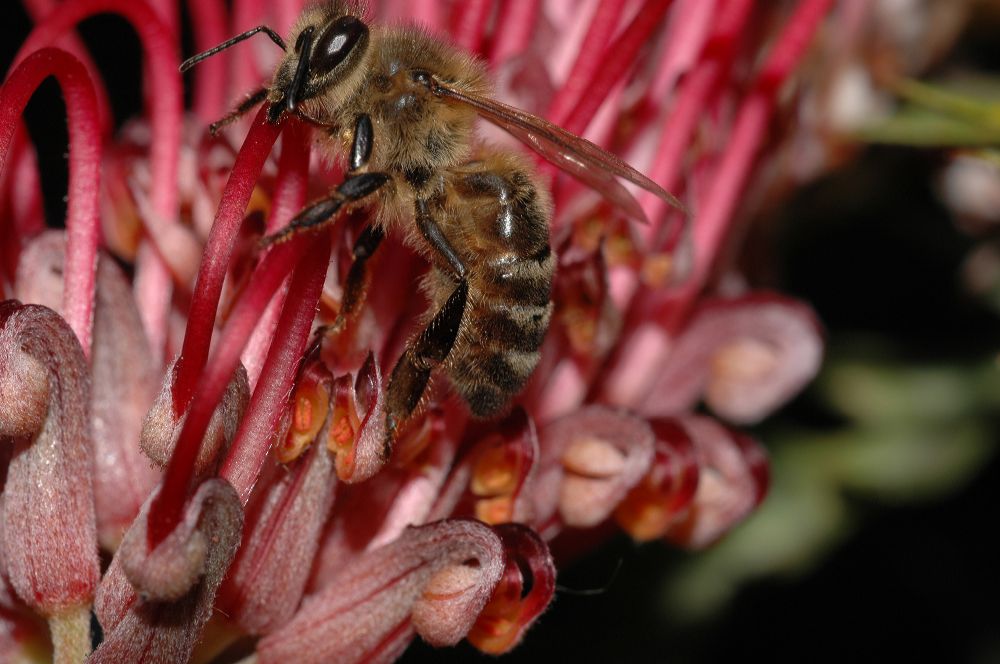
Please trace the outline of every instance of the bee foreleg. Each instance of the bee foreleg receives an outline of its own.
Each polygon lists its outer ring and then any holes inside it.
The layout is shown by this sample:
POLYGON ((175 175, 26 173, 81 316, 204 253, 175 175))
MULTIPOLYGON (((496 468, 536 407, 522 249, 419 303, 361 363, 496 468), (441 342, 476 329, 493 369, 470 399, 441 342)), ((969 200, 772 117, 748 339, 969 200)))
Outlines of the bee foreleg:
POLYGON ((297 214, 286 227, 271 235, 262 238, 260 243, 262 248, 288 240, 296 234, 321 227, 335 220, 338 214, 347 206, 360 202, 377 191, 389 181, 390 177, 384 173, 362 173, 349 177, 327 196, 312 203, 297 214))
POLYGON ((219 132, 219 130, 227 126, 247 113, 266 98, 268 90, 265 86, 249 94, 236 108, 218 120, 209 125, 209 131, 211 135, 216 136, 219 132))

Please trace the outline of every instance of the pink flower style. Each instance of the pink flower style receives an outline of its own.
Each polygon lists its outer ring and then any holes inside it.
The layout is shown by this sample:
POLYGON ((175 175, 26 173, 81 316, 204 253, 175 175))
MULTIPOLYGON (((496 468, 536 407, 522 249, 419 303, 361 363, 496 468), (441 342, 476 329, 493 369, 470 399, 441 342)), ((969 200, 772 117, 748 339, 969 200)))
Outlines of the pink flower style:
MULTIPOLYGON (((62 662, 207 661, 237 648, 256 661, 388 661, 400 655, 416 634, 436 647, 466 639, 487 654, 512 649, 554 596, 557 557, 578 556, 619 528, 638 541, 659 539, 696 550, 710 545, 751 512, 767 493, 768 464, 762 447, 735 427, 759 422, 800 390, 819 369, 822 333, 808 306, 772 292, 753 291, 739 275, 740 201, 769 152, 769 127, 794 93, 793 76, 832 4, 830 0, 765 3, 737 0, 373 1, 361 12, 368 23, 419 23, 435 37, 483 58, 495 79, 494 98, 541 116, 620 156, 684 202, 688 214, 636 189, 648 225, 632 225, 593 191, 538 159, 539 176, 555 202, 549 240, 559 259, 551 295, 554 309, 538 366, 504 417, 474 419, 445 376, 436 374, 412 418, 387 432, 389 376, 431 307, 416 289, 429 263, 393 232, 368 262, 369 280, 351 281, 352 247, 374 210, 359 205, 331 223, 261 249, 260 239, 282 229, 306 205, 343 181, 343 168, 315 138, 330 129, 261 107, 213 138, 206 129, 244 95, 269 80, 282 52, 259 36, 208 59, 193 69, 193 108, 184 114, 178 37, 180 9, 172 0, 24 0, 37 25, 10 66, 0 96, 0 194, 3 294, 0 321, 0 652, 62 662), (73 31, 82 19, 110 11, 134 25, 143 47, 145 114, 112 136, 106 89, 73 31), (68 104, 70 180, 65 230, 45 230, 35 155, 19 116, 38 84, 55 76, 68 104), (364 295, 364 305, 333 334, 313 336, 316 325, 333 323, 343 301, 364 295), (92 610, 102 630, 99 640, 90 634, 92 610)), ((199 52, 262 23, 286 37, 304 6, 297 0, 200 0, 187 3, 199 52)), ((496 143, 510 138, 484 125, 480 134, 496 143)))

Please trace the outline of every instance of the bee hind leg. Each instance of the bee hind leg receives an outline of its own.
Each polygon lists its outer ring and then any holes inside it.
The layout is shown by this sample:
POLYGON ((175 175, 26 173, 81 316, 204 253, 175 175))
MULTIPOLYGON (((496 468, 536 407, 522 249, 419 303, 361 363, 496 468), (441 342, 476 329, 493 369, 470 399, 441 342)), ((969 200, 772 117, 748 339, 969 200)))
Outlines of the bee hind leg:
POLYGON ((424 329, 408 346, 393 369, 387 390, 386 414, 387 432, 385 455, 387 459, 400 425, 411 416, 419 404, 428 383, 432 370, 445 360, 455 343, 466 307, 468 292, 468 282, 463 279, 424 329))
POLYGON ((417 226, 438 257, 437 265, 457 281, 457 285, 443 305, 417 337, 411 341, 393 369, 387 390, 387 403, 386 420, 387 426, 386 457, 398 432, 399 426, 410 417, 419 404, 434 368, 444 362, 455 344, 466 310, 469 287, 467 279, 467 268, 430 214, 426 202, 418 201, 416 205, 416 215, 417 226))

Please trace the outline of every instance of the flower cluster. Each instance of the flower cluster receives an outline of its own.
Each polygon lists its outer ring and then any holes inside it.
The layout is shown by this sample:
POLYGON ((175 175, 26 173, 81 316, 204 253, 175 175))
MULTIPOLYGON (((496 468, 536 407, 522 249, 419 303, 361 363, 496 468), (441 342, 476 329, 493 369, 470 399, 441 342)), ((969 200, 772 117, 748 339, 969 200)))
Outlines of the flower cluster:
MULTIPOLYGON (((556 204, 550 239, 559 259, 552 297, 555 307, 541 362, 508 415, 496 421, 475 421, 440 376, 385 460, 385 380, 429 305, 412 291, 427 265, 393 236, 372 261, 364 310, 334 335, 313 337, 314 326, 335 320, 365 210, 356 210, 323 230, 257 251, 259 237, 282 228, 308 201, 339 180, 339 166, 312 158, 312 127, 293 117, 269 123, 266 109, 216 139, 206 129, 241 94, 267 81, 280 53, 252 41, 207 61, 195 71, 192 113, 184 115, 179 64, 179 7, 171 0, 25 0, 38 23, 11 66, 0 95, 0 224, 4 297, 0 314, 0 651, 44 658, 51 642, 56 661, 202 661, 251 653, 259 661, 385 661, 397 657, 416 635, 440 647, 466 639, 485 653, 503 653, 516 645, 553 597, 557 557, 578 555, 619 528, 640 541, 663 539, 691 549, 709 546, 753 510, 768 490, 768 464, 761 446, 734 426, 754 424, 782 405, 815 375, 822 355, 821 331, 808 306, 773 292, 751 291, 737 269, 739 202, 769 149, 768 132, 832 0, 762 4, 748 0, 374 1, 366 10, 373 21, 413 21, 490 62, 499 99, 532 111, 616 153, 684 200, 691 214, 668 208, 654 196, 638 198, 650 224, 632 228, 592 193, 553 169, 541 168, 556 204), (133 24, 142 42, 146 113, 112 137, 107 92, 72 30, 83 18, 115 12, 133 24), (70 182, 65 230, 44 229, 37 163, 19 117, 32 92, 48 75, 57 78, 68 104, 70 182), (102 628, 99 640, 90 634, 91 610, 102 628)), ((199 51, 262 22, 286 32, 304 3, 251 0, 189 2, 199 51)))

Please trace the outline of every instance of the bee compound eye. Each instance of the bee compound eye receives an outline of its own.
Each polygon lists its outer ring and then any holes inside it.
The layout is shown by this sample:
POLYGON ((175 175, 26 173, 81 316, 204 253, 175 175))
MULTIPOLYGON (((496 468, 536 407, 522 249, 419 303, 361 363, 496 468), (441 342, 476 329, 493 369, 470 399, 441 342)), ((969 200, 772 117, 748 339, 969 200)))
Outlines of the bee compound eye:
POLYGON ((344 16, 332 22, 320 36, 314 47, 311 68, 318 73, 325 73, 331 71, 344 61, 358 43, 368 35, 368 28, 362 21, 352 16, 344 16))

